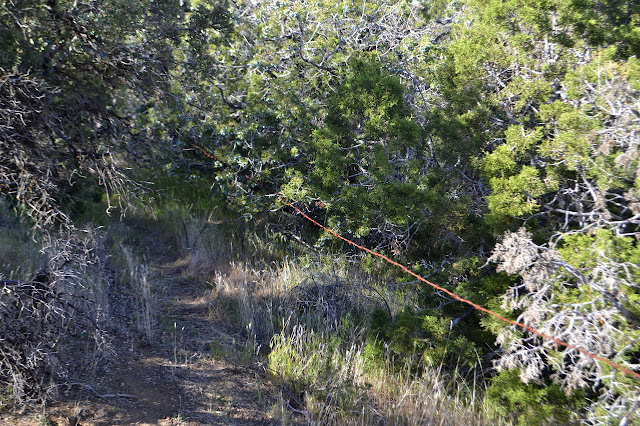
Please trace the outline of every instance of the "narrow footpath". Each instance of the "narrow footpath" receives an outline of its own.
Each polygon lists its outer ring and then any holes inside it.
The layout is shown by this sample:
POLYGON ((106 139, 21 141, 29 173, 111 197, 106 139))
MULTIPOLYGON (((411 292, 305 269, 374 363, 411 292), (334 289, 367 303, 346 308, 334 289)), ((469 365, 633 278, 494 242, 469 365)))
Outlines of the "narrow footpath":
MULTIPOLYGON (((175 255, 167 255, 165 246, 156 240, 161 237, 152 229, 135 229, 144 250, 145 263, 150 267, 150 287, 155 299, 154 326, 155 330, 151 341, 131 332, 132 325, 114 336, 111 343, 112 350, 105 368, 94 383, 72 383, 60 387, 60 401, 21 416, 0 417, 2 424, 17 425, 97 425, 259 425, 280 424, 272 412, 276 403, 277 387, 268 380, 262 362, 242 346, 242 338, 212 316, 211 287, 189 278, 184 272, 186 261, 175 255)), ((117 286, 112 286, 111 303, 117 305, 120 299, 122 306, 129 306, 125 300, 130 295, 118 293, 117 286)), ((130 317, 122 323, 133 321, 130 317)), ((141 227, 135 223, 128 226, 141 227)))

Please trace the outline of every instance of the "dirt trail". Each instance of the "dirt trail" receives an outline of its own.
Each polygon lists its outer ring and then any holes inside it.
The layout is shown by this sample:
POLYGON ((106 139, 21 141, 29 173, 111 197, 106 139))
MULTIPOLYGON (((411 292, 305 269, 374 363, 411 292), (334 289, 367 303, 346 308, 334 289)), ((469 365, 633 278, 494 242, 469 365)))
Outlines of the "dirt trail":
POLYGON ((149 245, 145 257, 153 269, 151 286, 157 298, 157 328, 152 344, 141 338, 131 338, 131 333, 124 332, 114 339, 114 359, 97 383, 83 383, 61 388, 61 401, 47 407, 45 415, 0 418, 3 424, 27 425, 36 424, 81 425, 199 425, 203 424, 226 425, 261 425, 278 423, 269 412, 275 403, 276 389, 267 379, 258 361, 251 354, 243 353, 232 332, 211 317, 210 289, 204 284, 188 278, 183 274, 185 261, 154 251, 152 240, 158 236, 144 230, 149 245))
POLYGON ((106 425, 111 424, 186 424, 225 424, 260 425, 274 423, 267 411, 272 403, 266 395, 274 394, 256 363, 225 360, 214 348, 228 347, 233 338, 222 325, 212 321, 209 314, 210 306, 206 296, 208 290, 199 283, 181 277, 180 267, 164 265, 163 284, 164 295, 159 303, 163 319, 160 341, 152 345, 142 344, 120 359, 121 363, 114 368, 112 374, 118 393, 132 396, 132 398, 117 398, 104 408, 104 415, 85 418, 82 424, 106 425))

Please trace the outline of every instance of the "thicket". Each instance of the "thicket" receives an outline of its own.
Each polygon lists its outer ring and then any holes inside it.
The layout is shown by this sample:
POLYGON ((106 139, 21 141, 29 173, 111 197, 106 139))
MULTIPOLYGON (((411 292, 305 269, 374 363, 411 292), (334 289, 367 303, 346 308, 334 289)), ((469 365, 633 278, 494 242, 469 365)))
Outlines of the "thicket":
POLYGON ((189 207, 260 231, 252 235, 294 241, 336 258, 356 262, 369 278, 366 285, 378 297, 354 318, 349 310, 319 311, 321 320, 281 326, 272 318, 253 338, 255 345, 272 346, 273 365, 289 365, 298 398, 315 385, 311 379, 297 380, 295 365, 323 344, 336 354, 326 371, 339 366, 350 349, 321 333, 346 323, 357 324, 360 348, 367 356, 419 378, 427 364, 487 387, 486 397, 502 415, 521 423, 578 421, 589 424, 637 421, 640 403, 639 381, 590 358, 483 315, 345 245, 296 216, 277 193, 342 235, 390 256, 459 295, 635 371, 640 371, 640 300, 639 277, 640 171, 638 150, 640 130, 640 5, 624 0, 376 1, 281 1, 277 2, 159 1, 119 2, 30 0, 0 4, 0 73, 0 188, 5 202, 27 217, 47 242, 77 234, 76 219, 91 196, 126 205, 125 194, 155 187, 189 207))

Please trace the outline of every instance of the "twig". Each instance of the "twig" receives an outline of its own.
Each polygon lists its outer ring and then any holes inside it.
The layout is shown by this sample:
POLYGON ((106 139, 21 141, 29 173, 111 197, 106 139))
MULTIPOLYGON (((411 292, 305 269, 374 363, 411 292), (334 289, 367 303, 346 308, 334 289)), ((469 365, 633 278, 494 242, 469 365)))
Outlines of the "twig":
POLYGON ((63 383, 65 384, 53 385, 54 386, 78 386, 89 389, 91 391, 98 397, 103 399, 112 398, 127 398, 138 399, 138 397, 129 394, 119 393, 115 393, 101 394, 97 391, 91 386, 83 383, 63 383))

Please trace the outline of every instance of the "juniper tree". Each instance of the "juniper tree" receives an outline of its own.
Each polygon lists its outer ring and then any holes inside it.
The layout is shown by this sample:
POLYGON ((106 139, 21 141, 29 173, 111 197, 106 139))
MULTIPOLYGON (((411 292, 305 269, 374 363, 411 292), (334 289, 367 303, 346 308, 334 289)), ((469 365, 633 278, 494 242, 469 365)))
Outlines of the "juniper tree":
MULTIPOLYGON (((478 142, 486 154, 471 159, 480 169, 489 186, 487 223, 498 233, 506 232, 490 258, 500 270, 518 278, 502 298, 501 310, 524 323, 637 371, 638 367, 638 208, 638 62, 628 54, 636 48, 632 29, 612 18, 628 5, 615 2, 601 4, 598 25, 621 25, 623 36, 597 38, 585 25, 582 6, 558 2, 545 2, 533 5, 515 1, 472 4, 469 12, 478 18, 472 26, 457 29, 459 38, 450 45, 448 69, 457 86, 442 86, 452 97, 451 114, 465 116, 475 111, 483 117, 479 122, 484 135, 478 142), (467 100, 468 111, 456 109, 460 85, 477 97, 467 100)), ((484 320, 489 328, 501 330, 498 342, 505 347, 496 365, 502 369, 519 369, 522 381, 544 385, 555 382, 568 392, 583 389, 592 406, 585 409, 584 421, 596 423, 635 415, 639 393, 633 379, 574 350, 557 348, 553 343, 512 327, 505 328, 490 320, 484 320)), ((626 12, 632 21, 638 12, 631 7, 626 12)), ((509 381, 496 379, 502 387, 509 381)))

